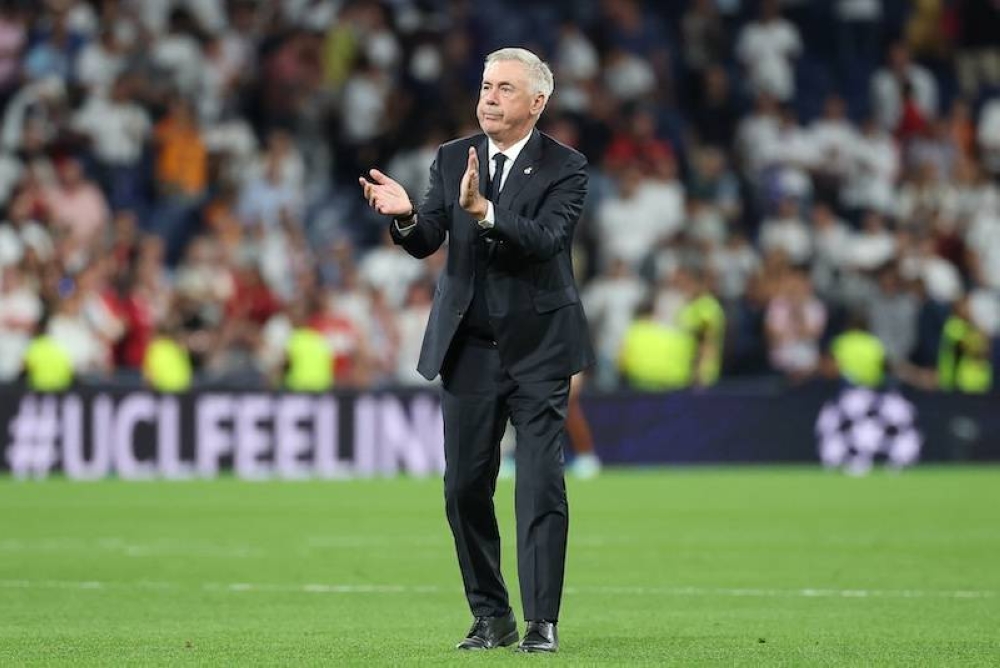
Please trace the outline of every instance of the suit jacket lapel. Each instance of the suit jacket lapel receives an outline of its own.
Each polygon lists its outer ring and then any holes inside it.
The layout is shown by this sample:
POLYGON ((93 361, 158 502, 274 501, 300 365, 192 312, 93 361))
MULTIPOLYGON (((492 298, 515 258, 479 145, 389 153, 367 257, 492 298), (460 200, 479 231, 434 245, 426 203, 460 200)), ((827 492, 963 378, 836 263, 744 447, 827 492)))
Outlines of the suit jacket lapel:
POLYGON ((542 142, 538 131, 533 128, 531 136, 512 166, 500 194, 498 205, 508 208, 518 194, 528 182, 538 169, 538 163, 540 159, 542 142))

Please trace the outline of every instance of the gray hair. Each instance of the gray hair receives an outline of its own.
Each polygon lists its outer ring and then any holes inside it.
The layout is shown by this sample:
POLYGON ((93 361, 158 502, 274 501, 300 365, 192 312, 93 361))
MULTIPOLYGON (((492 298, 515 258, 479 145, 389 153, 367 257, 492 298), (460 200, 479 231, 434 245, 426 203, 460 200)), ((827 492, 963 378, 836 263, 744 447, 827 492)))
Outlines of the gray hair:
POLYGON ((536 55, 527 49, 511 47, 497 50, 489 54, 485 61, 484 70, 494 63, 502 61, 518 61, 527 67, 529 82, 535 94, 543 94, 547 100, 552 94, 554 87, 554 79, 550 67, 536 55))

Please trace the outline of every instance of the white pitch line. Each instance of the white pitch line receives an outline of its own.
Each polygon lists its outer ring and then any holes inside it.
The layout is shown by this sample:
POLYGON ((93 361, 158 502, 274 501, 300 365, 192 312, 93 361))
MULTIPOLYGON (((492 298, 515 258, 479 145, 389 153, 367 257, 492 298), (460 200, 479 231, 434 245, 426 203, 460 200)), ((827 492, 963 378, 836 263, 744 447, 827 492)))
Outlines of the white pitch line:
MULTIPOLYGON (((64 589, 87 590, 136 589, 174 590, 196 588, 210 592, 233 593, 257 592, 264 593, 352 594, 412 594, 457 593, 461 589, 426 585, 356 584, 309 583, 303 584, 257 583, 211 583, 193 584, 159 581, 80 581, 11 579, 0 581, 0 589, 64 589)), ((992 590, 922 590, 908 589, 900 590, 805 588, 799 589, 676 587, 605 586, 572 586, 564 588, 565 593, 572 595, 612 595, 685 597, 840 598, 914 598, 967 600, 996 598, 1000 593, 992 590)))

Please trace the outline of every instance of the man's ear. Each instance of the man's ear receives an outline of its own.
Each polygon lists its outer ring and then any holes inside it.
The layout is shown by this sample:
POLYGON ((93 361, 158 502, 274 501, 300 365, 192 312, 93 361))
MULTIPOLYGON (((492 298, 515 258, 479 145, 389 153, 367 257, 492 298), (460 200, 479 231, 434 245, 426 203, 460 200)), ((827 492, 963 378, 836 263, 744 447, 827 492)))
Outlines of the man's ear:
POLYGON ((539 93, 533 98, 530 109, 532 115, 540 115, 545 108, 547 100, 544 94, 539 93))

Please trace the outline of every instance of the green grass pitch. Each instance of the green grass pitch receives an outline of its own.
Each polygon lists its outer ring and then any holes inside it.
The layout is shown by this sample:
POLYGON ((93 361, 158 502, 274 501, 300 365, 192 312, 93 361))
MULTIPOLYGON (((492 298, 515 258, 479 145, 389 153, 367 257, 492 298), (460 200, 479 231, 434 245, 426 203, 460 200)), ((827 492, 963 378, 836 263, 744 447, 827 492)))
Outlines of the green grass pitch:
MULTIPOLYGON (((452 650, 470 624, 444 514, 440 480, 399 479, 345 482, 251 483, 234 480, 182 483, 0 482, 0 665, 525 665, 1000 666, 1000 468, 925 468, 898 475, 882 474, 856 479, 805 468, 654 469, 614 471, 589 482, 570 481, 571 541, 560 633, 563 650, 556 656, 519 655, 506 649, 475 655, 452 650)), ((506 542, 504 561, 508 585, 516 592, 511 483, 500 483, 496 500, 506 542)))

